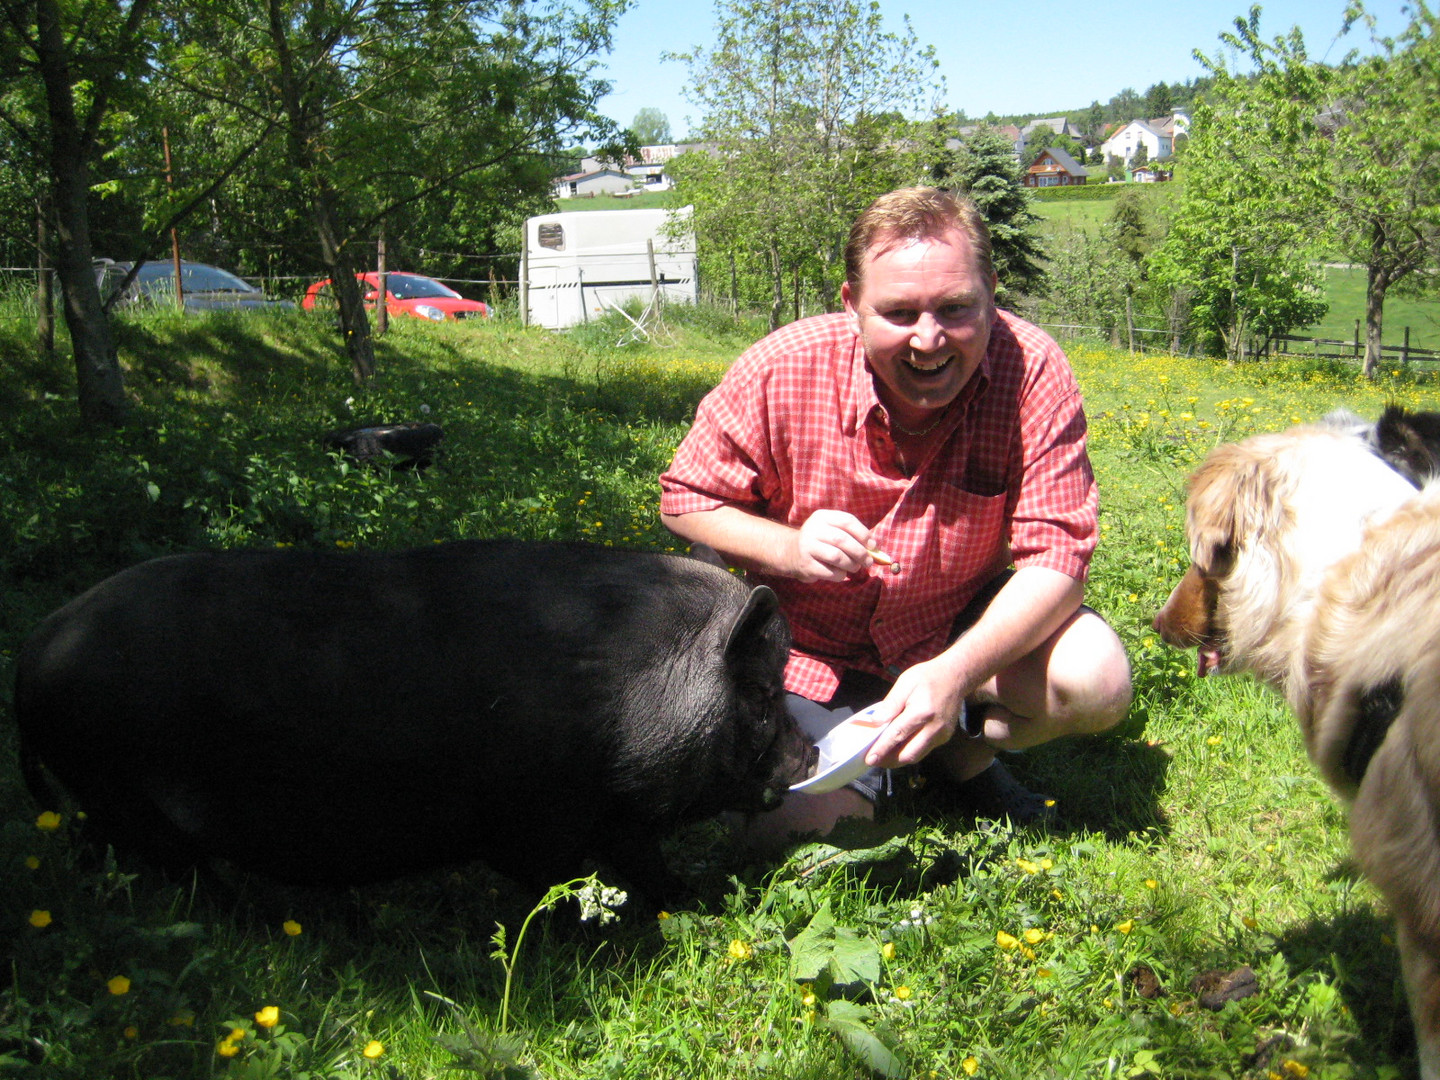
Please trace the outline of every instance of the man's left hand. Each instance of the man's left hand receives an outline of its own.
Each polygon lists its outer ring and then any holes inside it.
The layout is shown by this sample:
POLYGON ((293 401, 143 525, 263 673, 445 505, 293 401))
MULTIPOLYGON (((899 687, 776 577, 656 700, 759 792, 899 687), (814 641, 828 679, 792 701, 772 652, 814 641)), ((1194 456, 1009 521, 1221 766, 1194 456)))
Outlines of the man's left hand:
POLYGON ((892 722, 866 755, 867 764, 877 767, 892 768, 915 764, 952 737, 961 714, 966 688, 952 665, 939 657, 911 666, 899 676, 882 704, 891 712, 892 722))

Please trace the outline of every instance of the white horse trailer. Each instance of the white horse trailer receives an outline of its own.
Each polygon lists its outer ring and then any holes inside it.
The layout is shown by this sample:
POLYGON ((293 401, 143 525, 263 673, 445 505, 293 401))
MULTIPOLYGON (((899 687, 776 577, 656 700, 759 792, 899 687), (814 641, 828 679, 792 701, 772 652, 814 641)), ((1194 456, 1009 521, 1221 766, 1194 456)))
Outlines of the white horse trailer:
POLYGON ((687 223, 693 209, 688 206, 674 210, 650 209, 563 212, 533 217, 526 221, 522 283, 525 290, 524 310, 529 324, 559 329, 592 320, 636 297, 648 307, 669 300, 693 302, 697 295, 695 241, 687 227, 680 238, 670 236, 664 225, 672 219, 687 223))

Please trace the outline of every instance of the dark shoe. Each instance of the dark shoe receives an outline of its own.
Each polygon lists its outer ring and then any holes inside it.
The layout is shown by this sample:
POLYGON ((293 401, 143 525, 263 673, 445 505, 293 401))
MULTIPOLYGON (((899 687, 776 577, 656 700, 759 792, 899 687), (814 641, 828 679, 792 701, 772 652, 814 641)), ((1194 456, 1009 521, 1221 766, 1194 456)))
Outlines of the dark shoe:
POLYGON ((1007 818, 1015 825, 1046 824, 1056 817, 1054 801, 1045 796, 1032 792, 1019 783, 997 757, 985 770, 970 779, 954 786, 953 796, 956 806, 978 817, 999 820, 1007 818))

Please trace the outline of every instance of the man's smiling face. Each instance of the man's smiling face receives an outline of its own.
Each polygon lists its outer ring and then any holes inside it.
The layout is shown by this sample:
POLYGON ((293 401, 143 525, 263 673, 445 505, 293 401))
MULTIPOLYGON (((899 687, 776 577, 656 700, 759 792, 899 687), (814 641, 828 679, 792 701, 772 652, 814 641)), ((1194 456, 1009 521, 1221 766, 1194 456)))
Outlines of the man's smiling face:
POLYGON ((904 427, 919 429, 955 400, 984 357, 995 316, 994 299, 995 279, 979 270, 969 240, 957 229, 938 236, 913 240, 881 241, 867 253, 858 287, 842 286, 842 299, 877 379, 877 391, 888 412, 904 427))

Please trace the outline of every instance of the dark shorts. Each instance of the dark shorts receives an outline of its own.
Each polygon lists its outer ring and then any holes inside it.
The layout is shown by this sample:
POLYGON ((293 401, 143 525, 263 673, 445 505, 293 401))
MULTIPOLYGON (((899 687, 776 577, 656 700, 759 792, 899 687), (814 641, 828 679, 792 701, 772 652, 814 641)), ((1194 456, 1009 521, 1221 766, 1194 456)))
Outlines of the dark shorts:
MULTIPOLYGON (((836 692, 828 702, 817 702, 794 693, 787 694, 787 708, 811 741, 817 741, 846 718, 884 698, 891 688, 891 681, 865 672, 850 670, 844 673, 836 692)), ((974 625, 1015 571, 1011 567, 998 574, 983 586, 952 623, 948 640, 953 642, 974 625)), ((890 789, 890 771, 872 767, 847 786, 873 802, 890 789)), ((890 674, 898 676, 900 670, 896 669, 890 674)))

